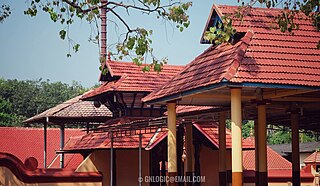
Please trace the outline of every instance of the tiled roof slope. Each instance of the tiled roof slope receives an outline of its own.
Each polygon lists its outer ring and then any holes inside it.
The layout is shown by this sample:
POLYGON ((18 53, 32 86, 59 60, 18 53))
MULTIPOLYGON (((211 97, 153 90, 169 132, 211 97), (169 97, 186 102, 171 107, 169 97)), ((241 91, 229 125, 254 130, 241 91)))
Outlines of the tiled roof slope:
MULTIPOLYGON (((74 137, 70 138, 65 147, 64 150, 68 151, 77 150, 85 150, 102 149, 106 149, 111 148, 111 140, 109 135, 106 131, 105 133, 90 133, 86 135, 74 137)), ((139 135, 133 135, 129 136, 123 136, 115 137, 113 143, 113 147, 119 149, 139 148, 139 135)), ((148 148, 146 147, 153 145, 149 143, 155 134, 156 133, 150 133, 146 134, 142 134, 142 148, 148 148)), ((159 131, 153 140, 153 142, 154 142, 163 137, 166 133, 162 131, 159 131)))
MULTIPOLYGON (((269 147, 267 147, 267 158, 268 170, 274 170, 287 169, 291 169, 291 163, 280 155, 274 151, 269 147)), ((243 167, 247 170, 255 170, 255 151, 253 150, 246 150, 248 151, 243 151, 243 167)))
MULTIPOLYGON (((0 143, 0 152, 4 152, 12 154, 17 157, 22 161, 29 157, 35 157, 38 161, 38 167, 43 167, 43 147, 44 141, 43 137, 44 133, 43 129, 39 128, 24 128, 4 127, 0 127, 0 134, 1 138, 0 143)), ((59 150, 60 138, 60 133, 59 129, 55 128, 48 128, 47 133, 47 164, 49 165, 54 159, 56 155, 55 150, 59 150)), ((65 162, 66 168, 76 168, 80 163, 79 159, 72 156, 67 155, 65 158, 65 162), (77 161, 75 163, 70 161, 77 161)), ((80 129, 65 129, 65 138, 66 142, 71 136, 76 136, 84 134, 80 129)), ((60 164, 55 164, 50 168, 58 168, 60 164)))
MULTIPOLYGON (((88 149, 86 150, 97 149, 103 149, 111 147, 111 141, 109 136, 107 132, 103 133, 90 133, 86 135, 82 136, 72 137, 67 143, 64 149, 65 151, 79 150, 88 149)), ((218 132, 218 128, 217 124, 208 124, 207 125, 201 124, 194 124, 197 130, 198 130, 214 145, 219 148, 218 132)), ((157 144, 167 136, 167 131, 160 131, 156 133, 142 134, 142 148, 150 149, 157 144)), ((113 147, 116 148, 139 148, 139 135, 133 135, 131 136, 115 137, 113 147)), ((226 140, 226 147, 231 150, 231 133, 228 129, 226 140)), ((243 142, 243 149, 253 149, 255 145, 251 142, 244 141, 243 142)))
POLYGON ((307 163, 305 164, 310 163, 320 163, 320 152, 316 151, 313 153, 304 160, 304 163, 307 163))
MULTIPOLYGON (((320 87, 320 50, 316 49, 317 42, 320 40, 320 32, 317 32, 313 26, 311 21, 302 16, 301 20, 296 20, 300 25, 300 29, 292 31, 294 33, 283 33, 279 30, 270 28, 275 16, 281 12, 281 9, 252 8, 251 12, 244 19, 243 24, 238 20, 233 20, 233 25, 238 31, 246 34, 240 41, 233 45, 223 44, 216 46, 212 46, 197 57, 169 82, 143 99, 145 101, 150 101, 172 95, 177 95, 183 92, 223 82, 240 83, 254 83, 275 84, 298 85, 320 87)), ((216 10, 220 16, 236 12, 237 6, 214 6, 213 10, 216 10)))
MULTIPOLYGON (((215 123, 198 123, 193 125, 205 136, 217 147, 219 148, 219 129, 217 124, 215 123)), ((231 135, 231 131, 227 129, 226 132, 226 147, 227 149, 231 149, 232 148, 231 135)), ((242 148, 245 149, 254 149, 254 142, 243 140, 242 144, 242 148)))
POLYGON ((152 70, 149 72, 142 72, 142 68, 130 62, 107 61, 109 72, 113 77, 117 76, 121 79, 110 82, 106 82, 104 83, 93 91, 86 94, 81 98, 84 99, 99 95, 100 94, 111 91, 136 91, 151 92, 168 81, 177 73, 184 67, 182 66, 168 65, 164 65, 162 71, 158 73, 152 70))
MULTIPOLYGON (((112 117, 112 113, 111 112, 106 106, 102 105, 98 109, 94 106, 93 102, 89 101, 84 101, 80 100, 81 96, 82 95, 80 95, 64 102, 43 112, 24 121, 24 122, 29 123, 37 122, 45 120, 46 117, 65 118, 86 118, 84 119, 99 117, 112 117)), ((79 121, 81 120, 76 120, 79 121)))
MULTIPOLYGON (((71 137, 69 141, 68 141, 63 149, 67 151, 78 150, 105 149, 111 147, 111 140, 108 132, 94 132, 80 136, 71 137)), ((114 148, 139 148, 139 135, 131 135, 129 136, 115 137, 113 143, 114 148)), ((119 125, 139 120, 147 119, 148 118, 134 117, 120 117, 122 118, 117 118, 109 120, 105 124, 100 126, 100 128, 106 126, 114 125, 119 125)), ((157 134, 153 133, 145 134, 142 137, 142 147, 145 148, 153 144, 149 141, 155 142, 158 138, 162 138, 162 136, 166 133, 162 131, 158 131, 157 134)))

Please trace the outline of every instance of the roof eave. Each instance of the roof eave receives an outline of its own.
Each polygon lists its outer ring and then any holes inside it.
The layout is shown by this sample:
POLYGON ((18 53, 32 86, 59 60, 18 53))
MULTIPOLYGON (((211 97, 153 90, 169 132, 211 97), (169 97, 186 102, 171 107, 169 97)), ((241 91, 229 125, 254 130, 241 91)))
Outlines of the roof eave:
POLYGON ((142 101, 148 104, 164 104, 167 102, 171 101, 180 100, 184 97, 189 96, 195 94, 203 93, 203 92, 220 88, 229 87, 235 87, 233 88, 240 87, 248 87, 267 88, 271 88, 290 89, 294 89, 315 90, 320 90, 320 87, 308 86, 300 85, 280 84, 276 84, 256 83, 248 83, 250 82, 236 83, 228 81, 227 81, 225 82, 221 82, 198 88, 190 90, 180 93, 174 94, 159 98, 148 100, 143 99, 142 101))

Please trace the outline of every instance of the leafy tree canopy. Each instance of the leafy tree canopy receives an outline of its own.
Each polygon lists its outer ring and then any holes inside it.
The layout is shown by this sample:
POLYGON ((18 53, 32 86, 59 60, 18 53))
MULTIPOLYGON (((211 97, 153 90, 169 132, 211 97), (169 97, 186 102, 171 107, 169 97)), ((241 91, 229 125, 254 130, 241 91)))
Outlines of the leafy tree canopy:
MULTIPOLYGON (((146 63, 147 58, 152 59, 150 64, 143 68, 144 71, 148 71, 153 68, 156 71, 160 71, 162 66, 167 62, 167 58, 158 59, 153 53, 152 42, 151 37, 154 31, 143 28, 133 28, 125 19, 123 14, 125 11, 128 16, 131 12, 139 12, 145 15, 155 15, 158 20, 172 23, 174 25, 181 31, 188 27, 190 23, 187 13, 188 9, 192 6, 192 2, 185 2, 178 0, 163 1, 159 0, 133 0, 129 1, 105 0, 53 0, 49 1, 39 0, 27 0, 27 4, 28 6, 24 13, 32 17, 36 16, 41 11, 49 14, 51 21, 62 25, 62 28, 59 32, 60 38, 64 40, 67 39, 69 42, 69 52, 66 57, 71 57, 71 51, 77 52, 80 48, 80 44, 72 40, 71 36, 69 34, 69 29, 76 19, 84 20, 90 24, 94 30, 89 40, 100 45, 99 36, 100 38, 99 26, 98 21, 101 17, 101 13, 102 9, 106 11, 108 15, 112 15, 118 19, 115 23, 117 27, 121 24, 126 30, 126 32, 112 37, 119 37, 119 40, 115 47, 113 55, 121 60, 124 57, 129 57, 135 63, 140 66, 144 63, 146 63)), ((0 10, 0 22, 4 21, 11 13, 12 8, 9 5, 3 4, 0 10)), ((105 57, 104 56, 100 58, 101 65, 106 61, 105 57)))
POLYGON ((78 83, 74 82, 70 85, 64 83, 58 82, 52 82, 52 83, 48 80, 45 81, 41 79, 34 81, 29 80, 25 81, 0 79, 0 126, 13 126, 22 125, 22 121, 27 118, 31 117, 59 104, 83 93, 88 90, 78 83))

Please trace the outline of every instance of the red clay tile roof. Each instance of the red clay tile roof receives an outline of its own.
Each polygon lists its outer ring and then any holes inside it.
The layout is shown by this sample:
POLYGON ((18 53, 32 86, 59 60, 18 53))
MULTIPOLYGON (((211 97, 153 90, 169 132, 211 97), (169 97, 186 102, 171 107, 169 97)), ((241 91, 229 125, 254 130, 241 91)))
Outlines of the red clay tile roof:
POLYGON ((313 153, 304 160, 304 163, 307 163, 305 164, 310 163, 320 163, 320 152, 316 151, 313 153))
MULTIPOLYGON (((270 30, 271 23, 275 21, 274 17, 282 11, 278 9, 252 8, 250 14, 244 17, 244 21, 241 25, 239 20, 233 21, 233 26, 240 32, 246 33, 240 41, 233 45, 227 44, 223 44, 216 46, 212 46, 197 57, 181 71, 169 82, 144 98, 143 101, 152 101, 169 96, 177 96, 184 92, 224 82, 235 83, 252 83, 279 84, 320 87, 320 50, 316 49, 316 45, 320 38, 320 32, 317 32, 313 26, 311 21, 302 15, 302 20, 297 20, 300 24, 300 30, 293 30, 293 34, 289 33, 283 33, 279 30, 270 30)), ((220 16, 235 12, 237 6, 213 6, 220 16)))
MULTIPOLYGON (((43 129, 37 128, 24 128, 4 127, 0 127, 0 134, 1 138, 0 143, 0 152, 4 152, 12 154, 19 158, 22 161, 29 157, 35 157, 38 161, 38 167, 43 167, 43 136, 44 134, 43 129)), ((55 150, 59 150, 60 138, 60 133, 59 129, 55 128, 48 128, 47 133, 47 164, 49 165, 54 159, 56 155, 55 150)), ((74 165, 81 162, 81 159, 78 158, 74 159, 75 157, 67 155, 65 158, 65 162, 66 168, 70 168, 74 169, 80 164, 74 165), (70 161, 76 161, 74 162, 70 161)), ((75 136, 80 135, 85 133, 78 129, 65 129, 65 140, 67 141, 71 136, 75 136)), ((50 168, 58 168, 60 164, 55 164, 50 168)))
MULTIPOLYGON (((70 139, 67 143, 64 149, 64 150, 68 151, 79 150, 84 150, 103 149, 107 149, 111 148, 111 140, 109 135, 107 131, 103 133, 90 133, 86 135, 74 137, 71 137, 70 139)), ((114 148, 121 149, 135 148, 139 148, 139 135, 133 135, 131 136, 124 136, 114 137, 113 146, 114 148)), ((166 135, 166 132, 162 131, 160 131, 155 136, 155 133, 143 134, 142 137, 142 148, 148 148, 148 147, 153 145, 154 142, 157 142, 158 137, 162 139, 162 135, 166 135)))
MULTIPOLYGON (((112 113, 111 112, 106 106, 102 105, 98 109, 94 106, 93 102, 89 101, 83 101, 79 99, 83 96, 81 95, 80 95, 56 106, 45 111, 24 121, 24 122, 29 123, 43 122, 47 119, 45 118, 48 117, 57 119, 61 119, 62 121, 66 120, 67 117, 69 122, 70 121, 77 122, 86 121, 103 121, 103 122, 107 120, 107 118, 112 117, 112 113)), ((87 92, 90 93, 91 91, 87 92)))
MULTIPOLYGON (((215 123, 210 123, 206 122, 208 123, 198 123, 193 125, 205 136, 217 147, 219 148, 219 129, 217 124, 215 123)), ((226 147, 227 149, 231 149, 231 144, 232 146, 231 139, 231 131, 227 129, 226 132, 226 147)), ((245 140, 243 140, 242 147, 244 149, 254 149, 254 141, 253 143, 245 140)))
POLYGON ((92 92, 85 94, 81 99, 86 99, 111 91, 135 91, 150 92, 162 85, 169 80, 177 73, 183 68, 183 66, 165 65, 160 73, 152 71, 148 72, 143 72, 141 67, 136 65, 131 62, 108 61, 107 63, 110 74, 115 77, 119 77, 120 79, 110 82, 106 82, 92 92))
MULTIPOLYGON (((108 132, 91 132, 91 133, 80 136, 71 137, 69 141, 65 144, 64 150, 68 151, 79 150, 106 149, 111 147, 111 140, 108 132)), ((114 138, 113 147, 116 148, 139 148, 139 135, 132 135, 130 136, 123 136, 114 138)), ((159 131, 155 133, 143 134, 142 137, 142 147, 147 148, 153 145, 154 142, 157 142, 157 139, 162 137, 166 133, 163 131, 159 131)), ((108 126, 113 125, 118 125, 127 123, 138 120, 147 119, 149 118, 133 117, 120 117, 122 118, 117 118, 109 120, 105 124, 100 126, 101 127, 108 125, 108 126)))
MULTIPOLYGON (((97 132, 95 133, 91 133, 81 136, 71 137, 67 143, 64 150, 68 151, 81 150, 87 149, 86 150, 100 149, 111 148, 111 142, 110 137, 107 132, 97 132)), ((214 145, 219 148, 218 131, 218 127, 216 123, 206 123, 206 125, 202 124, 194 124, 197 130, 198 130, 214 145)), ((142 137, 142 147, 148 150, 152 149, 152 148, 167 136, 167 131, 159 131, 155 133, 143 134, 142 137)), ((133 135, 131 136, 123 136, 114 138, 114 145, 113 143, 114 148, 139 148, 139 135, 133 135)), ((254 143, 243 140, 243 149, 254 149, 254 143)), ((231 131, 227 130, 226 145, 229 150, 231 147, 231 131)))
MULTIPOLYGON (((267 147, 267 158, 268 170, 274 170, 287 169, 291 170, 291 162, 290 162, 274 151, 269 147, 267 147)), ((243 151, 243 165, 244 169, 249 170, 255 170, 255 151, 253 150, 245 150, 247 151, 243 151)))

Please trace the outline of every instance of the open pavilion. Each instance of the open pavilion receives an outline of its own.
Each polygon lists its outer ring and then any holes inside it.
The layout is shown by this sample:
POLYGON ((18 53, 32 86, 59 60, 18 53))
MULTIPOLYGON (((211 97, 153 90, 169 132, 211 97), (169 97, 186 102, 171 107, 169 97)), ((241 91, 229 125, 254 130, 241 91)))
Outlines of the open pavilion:
MULTIPOLYGON (((293 162, 292 175, 293 186, 300 186, 299 148, 299 129, 319 131, 320 91, 320 53, 315 46, 320 37, 320 33, 316 31, 309 19, 301 14, 295 20, 301 28, 290 33, 286 33, 270 29, 270 25, 281 11, 280 9, 252 8, 244 20, 234 19, 232 23, 237 31, 234 45, 227 44, 213 45, 197 57, 172 79, 167 84, 142 99, 148 104, 158 104, 167 106, 168 114, 168 159, 169 175, 176 175, 176 105, 192 105, 221 106, 230 110, 230 116, 220 113, 221 144, 225 143, 224 137, 225 119, 230 117, 232 124, 232 186, 243 185, 242 146, 241 127, 243 119, 255 120, 256 155, 257 159, 256 169, 256 185, 268 185, 267 172, 266 124, 283 125, 290 127, 292 131, 292 158, 293 162)), ((225 14, 234 14, 238 7, 230 6, 218 6, 214 5, 211 12, 204 31, 209 30, 210 26, 215 28, 225 14)), ((225 166, 222 162, 220 169, 220 178, 225 178, 225 166)), ((220 157, 224 157, 226 148, 220 148, 220 157)))

